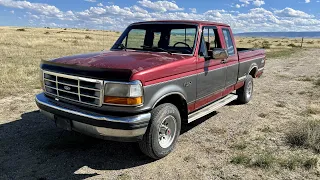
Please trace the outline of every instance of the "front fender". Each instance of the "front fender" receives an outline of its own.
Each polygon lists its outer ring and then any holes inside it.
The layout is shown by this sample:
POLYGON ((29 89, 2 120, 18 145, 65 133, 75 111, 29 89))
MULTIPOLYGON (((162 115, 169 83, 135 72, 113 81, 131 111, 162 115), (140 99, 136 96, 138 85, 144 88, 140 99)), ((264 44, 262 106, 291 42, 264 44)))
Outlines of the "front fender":
POLYGON ((154 85, 148 86, 144 88, 145 92, 145 102, 148 103, 144 105, 147 106, 147 107, 153 109, 157 103, 163 99, 164 98, 170 95, 174 95, 174 94, 178 95, 185 100, 187 100, 187 94, 186 90, 182 87, 176 84, 169 84, 167 85, 154 85))

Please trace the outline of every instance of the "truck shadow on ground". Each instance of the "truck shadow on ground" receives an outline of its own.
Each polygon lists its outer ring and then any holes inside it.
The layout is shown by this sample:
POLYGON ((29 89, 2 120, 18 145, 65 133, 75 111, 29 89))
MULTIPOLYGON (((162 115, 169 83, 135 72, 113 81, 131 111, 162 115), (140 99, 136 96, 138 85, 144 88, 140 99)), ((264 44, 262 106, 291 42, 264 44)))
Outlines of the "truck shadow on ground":
MULTIPOLYGON (((93 138, 74 132, 63 131, 55 127, 54 123, 49 120, 38 111, 21 114, 21 119, 5 124, 0 125, 0 173, 1 171, 0 179, 82 179, 98 175, 91 170, 117 170, 144 165, 153 161, 141 153, 136 143, 124 143, 108 141, 93 138), (78 169, 81 169, 81 173, 77 174, 78 169)), ((182 134, 186 132, 205 121, 216 114, 213 113, 188 125, 183 126, 182 130, 182 134)))

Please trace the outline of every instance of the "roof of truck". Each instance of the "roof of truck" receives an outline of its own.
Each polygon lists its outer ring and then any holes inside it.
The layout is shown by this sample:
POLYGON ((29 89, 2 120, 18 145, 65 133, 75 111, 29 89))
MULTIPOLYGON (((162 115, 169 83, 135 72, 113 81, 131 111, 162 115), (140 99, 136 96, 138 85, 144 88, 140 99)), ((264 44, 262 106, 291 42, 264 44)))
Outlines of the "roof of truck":
POLYGON ((146 21, 133 23, 133 25, 136 24, 153 23, 184 23, 188 24, 205 25, 209 25, 220 26, 224 26, 229 27, 229 25, 221 23, 207 21, 193 20, 156 20, 154 21, 146 21))

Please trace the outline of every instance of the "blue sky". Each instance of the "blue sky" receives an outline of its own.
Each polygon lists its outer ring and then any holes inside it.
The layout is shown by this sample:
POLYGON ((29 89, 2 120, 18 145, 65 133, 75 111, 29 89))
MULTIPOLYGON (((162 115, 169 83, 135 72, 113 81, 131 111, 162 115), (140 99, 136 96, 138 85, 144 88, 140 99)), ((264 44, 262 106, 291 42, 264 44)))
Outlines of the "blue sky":
POLYGON ((231 25, 235 32, 270 31, 320 31, 320 0, 200 0, 177 0, 173 1, 159 0, 106 0, 108 1, 100 0, 17 0, 0 0, 0 26, 27 26, 42 27, 46 26, 53 27, 82 28, 122 30, 130 23, 138 21, 164 19, 189 19, 213 21, 226 23, 231 25))

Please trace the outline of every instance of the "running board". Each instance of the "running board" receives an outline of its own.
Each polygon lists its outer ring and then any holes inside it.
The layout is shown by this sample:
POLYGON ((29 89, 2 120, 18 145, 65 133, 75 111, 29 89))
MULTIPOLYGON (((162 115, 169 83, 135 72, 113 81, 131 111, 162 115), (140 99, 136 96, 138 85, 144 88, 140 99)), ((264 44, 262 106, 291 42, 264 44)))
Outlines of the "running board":
POLYGON ((190 123, 210 113, 215 111, 220 108, 237 99, 238 97, 237 95, 233 94, 229 94, 229 95, 207 106, 199 110, 188 115, 188 123, 190 123))

